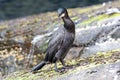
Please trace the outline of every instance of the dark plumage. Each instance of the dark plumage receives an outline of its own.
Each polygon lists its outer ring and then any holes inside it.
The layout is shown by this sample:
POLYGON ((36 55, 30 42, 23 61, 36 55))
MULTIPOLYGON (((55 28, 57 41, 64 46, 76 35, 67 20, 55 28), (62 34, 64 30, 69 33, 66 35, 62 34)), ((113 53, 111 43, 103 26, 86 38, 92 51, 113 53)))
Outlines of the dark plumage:
POLYGON ((53 34, 49 42, 48 47, 46 51, 46 55, 44 60, 32 69, 32 71, 35 71, 41 69, 45 64, 50 63, 55 63, 55 68, 56 72, 58 70, 57 68, 57 63, 56 65, 57 60, 61 60, 59 61, 61 62, 63 66, 65 66, 64 59, 66 55, 73 43, 75 36, 75 25, 71 19, 70 18, 66 9, 64 8, 59 8, 58 11, 59 17, 61 17, 64 23, 64 26, 62 26, 55 32, 53 34))

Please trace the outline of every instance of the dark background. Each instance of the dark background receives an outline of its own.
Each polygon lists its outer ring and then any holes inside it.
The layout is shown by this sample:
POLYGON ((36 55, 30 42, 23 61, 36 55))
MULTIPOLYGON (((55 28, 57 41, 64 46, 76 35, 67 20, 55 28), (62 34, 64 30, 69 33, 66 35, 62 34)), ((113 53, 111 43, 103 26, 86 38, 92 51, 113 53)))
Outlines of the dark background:
POLYGON ((0 20, 12 19, 14 18, 28 16, 28 15, 37 14, 49 11, 53 11, 58 9, 60 7, 72 8, 79 7, 90 6, 90 5, 102 3, 108 1, 112 1, 110 0, 0 0, 0 20))

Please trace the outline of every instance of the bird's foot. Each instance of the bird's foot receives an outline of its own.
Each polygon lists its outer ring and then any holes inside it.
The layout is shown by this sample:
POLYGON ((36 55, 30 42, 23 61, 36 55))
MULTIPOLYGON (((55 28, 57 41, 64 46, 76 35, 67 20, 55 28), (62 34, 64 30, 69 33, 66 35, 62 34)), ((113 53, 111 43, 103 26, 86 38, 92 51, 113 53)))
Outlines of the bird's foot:
POLYGON ((61 72, 59 73, 66 72, 70 69, 70 67, 66 65, 66 66, 63 67, 58 69, 58 68, 54 70, 57 72, 61 72))
POLYGON ((69 69, 70 67, 67 65, 66 64, 63 68, 65 69, 69 69))
POLYGON ((66 69, 64 68, 60 68, 62 69, 55 69, 55 71, 61 73, 66 72, 66 69))

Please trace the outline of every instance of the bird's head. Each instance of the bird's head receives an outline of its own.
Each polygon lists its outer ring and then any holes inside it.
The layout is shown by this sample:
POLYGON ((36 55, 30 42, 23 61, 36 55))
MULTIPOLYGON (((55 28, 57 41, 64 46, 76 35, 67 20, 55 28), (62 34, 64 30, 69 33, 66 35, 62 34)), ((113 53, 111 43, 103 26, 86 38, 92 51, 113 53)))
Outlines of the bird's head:
POLYGON ((67 10, 64 8, 59 8, 58 11, 58 16, 61 18, 66 17, 64 16, 68 16, 67 10))

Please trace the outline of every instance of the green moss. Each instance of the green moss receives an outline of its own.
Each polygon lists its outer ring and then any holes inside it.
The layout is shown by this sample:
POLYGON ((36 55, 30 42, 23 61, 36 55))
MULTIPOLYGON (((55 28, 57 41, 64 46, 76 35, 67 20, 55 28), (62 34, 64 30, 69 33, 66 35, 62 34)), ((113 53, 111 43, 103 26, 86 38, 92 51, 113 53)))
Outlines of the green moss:
MULTIPOLYGON (((106 52, 98 52, 97 55, 92 56, 87 58, 82 58, 82 59, 80 58, 69 61, 66 62, 69 63, 69 66, 74 66, 74 68, 70 69, 66 72, 62 73, 55 72, 53 68, 54 64, 53 63, 51 67, 51 64, 47 65, 36 73, 34 74, 30 72, 20 71, 21 72, 16 72, 12 74, 11 74, 5 79, 3 80, 40 80, 38 79, 47 80, 56 79, 61 76, 62 77, 64 77, 70 74, 73 74, 79 71, 91 68, 96 67, 103 64, 110 64, 114 62, 119 61, 118 58, 119 60, 120 56, 118 56, 119 54, 120 49, 115 50, 106 52), (79 62, 80 66, 77 65, 79 62), (53 69, 50 69, 51 68, 53 69)), ((61 63, 58 63, 58 68, 60 68, 62 66, 61 63)))
POLYGON ((0 29, 5 29, 9 27, 7 25, 1 26, 3 25, 0 25, 0 29))
POLYGON ((93 21, 97 21, 102 19, 105 18, 103 19, 107 18, 107 15, 103 14, 105 15, 101 15, 94 17, 92 17, 85 21, 80 24, 82 25, 86 25, 92 23, 93 21))
POLYGON ((114 14, 110 15, 104 14, 103 15, 99 15, 95 17, 91 17, 87 20, 82 22, 81 25, 87 25, 95 21, 100 21, 108 18, 112 18, 115 17, 120 16, 120 14, 114 14))
POLYGON ((100 8, 102 6, 100 5, 93 5, 95 6, 91 6, 83 8, 76 8, 79 13, 81 14, 84 13, 92 11, 90 10, 95 10, 100 8))
POLYGON ((79 19, 79 17, 72 17, 73 22, 74 21, 79 19))
MULTIPOLYGON (((116 61, 117 60, 113 58, 111 61, 111 57, 114 55, 112 54, 118 52, 118 50, 114 50, 106 53, 102 52, 98 52, 97 55, 86 58, 74 59, 70 61, 67 61, 66 64, 68 64, 70 66, 75 66, 75 67, 71 69, 65 73, 64 74, 58 73, 54 71, 54 65, 53 63, 51 67, 51 63, 50 65, 46 65, 44 68, 39 71, 37 72, 39 73, 34 74, 30 72, 23 74, 25 73, 20 71, 17 73, 18 72, 11 74, 13 75, 9 75, 5 80, 37 80, 41 78, 44 79, 48 79, 48 80, 54 77, 59 77, 60 75, 65 76, 67 75, 75 72, 82 69, 86 69, 92 67, 96 67, 94 66, 100 65, 105 63, 105 64, 107 63, 108 65, 108 63, 116 61), (80 64, 80 66, 78 66, 76 65, 80 64)), ((86 25, 91 23, 95 21, 99 21, 103 20, 107 18, 111 18, 113 17, 120 16, 120 14, 116 14, 110 15, 102 14, 104 15, 100 15, 95 17, 91 17, 87 20, 82 22, 81 24, 84 25, 82 24, 86 25)), ((50 27, 54 27, 57 24, 59 23, 56 21, 53 23, 46 23, 42 24, 47 26, 44 27, 48 30, 50 27)), ((41 50, 45 51, 47 47, 47 43, 46 41, 40 49, 43 49, 41 50)), ((81 13, 83 12, 83 13, 88 11, 92 9, 90 8, 86 8, 88 9, 82 9, 78 11, 81 13)), ((59 64, 58 62, 58 68, 59 68, 63 67, 60 62, 59 64)), ((75 20, 79 19, 79 17, 74 17, 71 19, 75 20)), ((36 17, 35 22, 39 23, 38 17, 37 19, 36 17)), ((97 9, 96 6, 95 8, 97 9)), ((45 21, 47 21, 46 19, 45 21)))
POLYGON ((118 13, 110 15, 110 19, 111 18, 115 17, 120 16, 120 14, 118 13))

